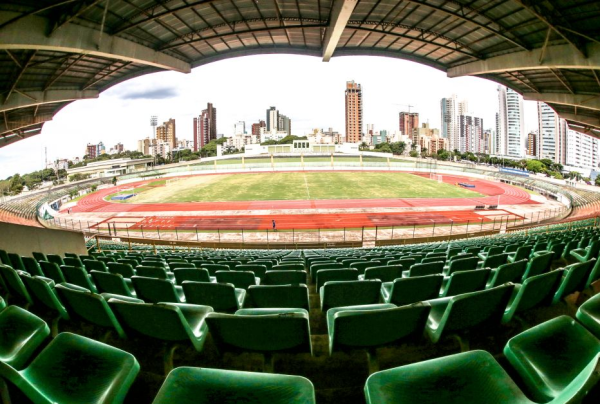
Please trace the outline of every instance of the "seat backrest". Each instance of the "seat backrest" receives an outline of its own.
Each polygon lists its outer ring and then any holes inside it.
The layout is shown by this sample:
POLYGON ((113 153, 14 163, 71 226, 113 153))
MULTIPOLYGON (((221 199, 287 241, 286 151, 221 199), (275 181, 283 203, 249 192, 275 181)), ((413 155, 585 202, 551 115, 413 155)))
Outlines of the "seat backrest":
POLYGON ((217 282, 222 283, 229 283, 233 284, 237 288, 246 289, 251 285, 255 285, 256 283, 254 272, 248 271, 238 271, 237 269, 230 271, 217 271, 216 276, 217 282))
POLYGON ((558 290, 555 298, 555 302, 577 291, 584 291, 585 285, 590 273, 596 262, 596 258, 589 259, 590 260, 573 264, 564 268, 566 272, 562 282, 558 290))
POLYGON ((169 281, 165 279, 161 279, 141 276, 135 276, 131 277, 136 293, 137 297, 148 303, 157 303, 162 302, 181 303, 175 290, 175 286, 169 281))
POLYGON ((216 272, 219 271, 226 271, 230 270, 229 266, 225 265, 217 264, 202 264, 201 267, 209 271, 210 276, 216 276, 216 272))
POLYGON ((501 254, 489 255, 487 256, 484 261, 482 267, 486 268, 490 268, 494 269, 507 262, 508 254, 506 253, 499 253, 501 254))
POLYGON ((144 259, 146 260, 142 260, 140 263, 141 266, 147 266, 163 268, 167 268, 167 264, 164 261, 160 260, 152 260, 144 259))
POLYGON ((467 258, 456 259, 452 260, 448 267, 447 274, 450 275, 454 272, 459 271, 476 270, 478 262, 478 257, 471 257, 467 258))
POLYGON ((279 271, 273 270, 266 272, 264 277, 261 282, 262 285, 278 285, 301 284, 305 284, 306 282, 307 275, 305 271, 291 271, 287 270, 279 271))
POLYGON ((375 304, 379 302, 381 286, 382 282, 378 280, 374 280, 358 281, 355 280, 351 281, 331 281, 324 284, 321 293, 321 308, 323 312, 330 308, 337 307, 358 305, 375 304))
POLYGON ((265 265, 255 264, 243 264, 236 266, 235 270, 238 271, 250 271, 254 273, 254 276, 259 278, 262 280, 264 277, 267 270, 267 268, 265 265))
POLYGON ((512 294, 514 286, 511 282, 497 287, 485 290, 462 294, 452 297, 442 319, 442 323, 445 322, 444 333, 472 328, 478 326, 489 323, 494 324, 499 324, 512 294))
POLYGON ((104 256, 98 256, 97 259, 99 261, 101 261, 107 264, 116 262, 114 257, 104 256))
POLYGON ((484 289, 491 272, 491 270, 486 268, 486 269, 459 271, 452 273, 443 294, 445 296, 452 296, 484 289))
POLYGON ((196 266, 194 264, 186 262, 170 262, 169 264, 169 268, 173 271, 176 269, 185 268, 196 268, 196 266))
POLYGON ((245 351, 276 352, 280 351, 293 352, 307 352, 312 353, 308 312, 301 309, 291 309, 287 310, 275 309, 250 309, 236 312, 240 313, 256 313, 254 314, 234 314, 210 313, 205 319, 214 342, 220 351, 245 351))
POLYGON ((57 284, 66 282, 64 275, 58 264, 53 262, 45 261, 41 261, 39 262, 45 277, 47 277, 51 279, 57 284))
POLYGON ((168 279, 167 270, 163 267, 159 267, 151 266, 141 265, 136 267, 136 275, 139 276, 154 278, 161 279, 168 279))
POLYGON ((22 369, 25 365, 50 334, 50 330, 45 321, 33 314, 17 306, 11 305, 4 309, 0 313, 0 360, 4 363, 16 369, 22 369))
POLYGON ((118 258, 116 262, 130 265, 134 268, 139 265, 140 265, 141 261, 132 257, 127 257, 129 258, 118 258))
POLYGON ((444 261, 436 261, 438 262, 433 262, 422 264, 424 263, 415 264, 410 267, 409 272, 409 277, 421 276, 435 274, 442 274, 444 267, 444 261))
POLYGON ((531 245, 525 245, 518 248, 515 255, 515 261, 518 261, 523 259, 527 259, 530 255, 533 248, 533 246, 531 245))
POLYGON ((428 302, 421 302, 399 308, 389 304, 379 304, 368 306, 355 306, 351 308, 332 308, 327 313, 327 320, 330 339, 330 353, 342 348, 362 348, 382 346, 410 337, 421 337, 431 308, 428 302))
POLYGON ((444 277, 440 274, 431 274, 422 276, 398 279, 394 280, 390 299, 390 303, 400 306, 436 298, 438 298, 444 277))
POLYGON ((239 305, 234 285, 225 283, 212 283, 188 281, 183 281, 182 286, 186 298, 186 302, 190 304, 194 304, 210 306, 217 312, 223 312, 232 313, 239 309, 239 305))
POLYGON ((101 261, 93 260, 84 260, 83 263, 85 265, 85 269, 89 272, 91 273, 92 270, 103 272, 108 272, 108 269, 105 263, 101 261))
POLYGON ((83 288, 70 284, 65 283, 54 286, 57 292, 70 315, 74 315, 88 322, 104 327, 114 328, 121 337, 125 337, 123 330, 103 296, 89 291, 83 288))
POLYGON ((181 285, 183 281, 210 282, 210 275, 206 269, 196 268, 177 268, 173 270, 175 278, 177 284, 181 285))
POLYGON ((303 284, 298 284, 294 285, 253 285, 248 288, 248 292, 247 299, 251 307, 262 308, 299 308, 309 310, 309 300, 308 287, 303 284))
POLYGON ((120 274, 124 277, 126 278, 130 278, 136 274, 132 266, 128 264, 112 262, 107 263, 108 272, 115 274, 120 274))
POLYGON ((556 292, 560 286, 562 278, 565 272, 564 269, 558 269, 553 271, 528 278, 524 281, 518 292, 511 303, 510 310, 516 313, 527 310, 540 305, 550 305, 556 292), (516 304, 514 308, 512 306, 516 304))
POLYGON ((64 264, 63 258, 59 255, 55 254, 47 254, 46 256, 49 262, 52 262, 58 264, 59 266, 64 264))
POLYGON ((376 260, 375 261, 357 262, 350 264, 350 269, 354 269, 358 270, 358 274, 360 275, 364 274, 366 268, 374 267, 382 265, 381 261, 376 260))
POLYGON ((397 259, 389 261, 388 264, 389 266, 394 265, 400 265, 405 269, 407 269, 416 264, 416 260, 413 258, 399 258, 401 259, 397 259))
POLYGON ((8 256, 10 260, 10 266, 11 266, 16 270, 22 271, 26 271, 26 269, 20 255, 19 255, 15 253, 8 253, 8 256))
POLYGON ((34 303, 33 302, 29 293, 25 285, 19 276, 16 270, 10 266, 2 264, 0 264, 0 274, 9 290, 10 295, 11 295, 30 304, 34 303))
POLYGON ((364 275, 364 279, 378 279, 384 282, 391 282, 398 278, 402 278, 402 271, 403 267, 400 265, 396 265, 394 266, 383 266, 367 268, 364 275))
POLYGON ((91 273, 92 278, 97 288, 99 293, 108 293, 132 297, 134 297, 129 288, 126 284, 122 275, 109 273, 107 272, 92 270, 91 273))
MULTIPOLYGON (((283 262, 274 266, 273 265, 272 270, 300 270, 304 271, 305 269, 304 265, 300 263, 289 263, 283 262)), ((240 268, 235 268, 238 269, 240 268)))
POLYGON ((38 262, 32 257, 21 257, 26 272, 33 276, 44 276, 44 274, 38 262))
POLYGON ((494 287, 509 282, 520 283, 527 266, 527 259, 522 259, 522 260, 511 263, 501 265, 492 272, 492 279, 490 280, 489 287, 494 287))
POLYGON ((312 279, 315 279, 317 271, 324 269, 344 269, 344 268, 343 264, 335 262, 331 262, 329 263, 324 263, 312 264, 310 267, 310 274, 312 279))
POLYGON ((249 261, 248 264, 264 265, 265 266, 267 271, 272 269, 272 268, 274 265, 272 261, 270 260, 266 260, 256 259, 258 260, 249 261))
POLYGON ((34 252, 36 251, 32 252, 33 258, 37 260, 35 261, 47 261, 47 259, 46 255, 40 252, 34 252))
POLYGON ((62 260, 64 261, 64 265, 79 267, 83 268, 84 267, 83 262, 78 258, 80 257, 66 257, 62 260))
POLYGON ((533 276, 548 272, 554 255, 552 252, 549 252, 532 258, 528 263, 524 277, 525 279, 533 276))
POLYGON ((36 303, 38 302, 50 309, 59 313, 62 318, 68 319, 69 317, 65 308, 53 287, 46 281, 36 276, 23 276, 22 279, 30 293, 31 296, 36 303))
POLYGON ((316 288, 318 293, 320 293, 321 288, 326 282, 331 281, 349 281, 358 279, 358 271, 355 269, 322 269, 317 271, 316 276, 316 288))
POLYGON ((85 288, 91 291, 96 291, 96 289, 88 275, 82 267, 71 266, 67 265, 62 265, 61 269, 65 278, 68 283, 74 284, 85 288))

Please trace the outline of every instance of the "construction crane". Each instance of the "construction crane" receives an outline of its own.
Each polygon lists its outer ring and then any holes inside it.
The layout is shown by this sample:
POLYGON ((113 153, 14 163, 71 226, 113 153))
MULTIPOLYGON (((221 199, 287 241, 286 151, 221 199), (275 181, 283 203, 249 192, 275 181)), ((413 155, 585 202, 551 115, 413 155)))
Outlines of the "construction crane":
POLYGON ((415 106, 408 104, 404 104, 392 103, 392 105, 402 106, 404 107, 408 107, 408 113, 411 113, 411 108, 415 107, 415 106))

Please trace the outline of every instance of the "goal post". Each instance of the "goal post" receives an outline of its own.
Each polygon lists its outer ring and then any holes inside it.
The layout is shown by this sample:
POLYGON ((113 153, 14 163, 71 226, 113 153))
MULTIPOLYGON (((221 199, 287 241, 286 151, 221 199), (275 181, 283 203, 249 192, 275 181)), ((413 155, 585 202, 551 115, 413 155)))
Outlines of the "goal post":
POLYGON ((441 183, 443 182, 443 178, 442 175, 431 172, 430 173, 430 179, 439 182, 437 183, 441 183))

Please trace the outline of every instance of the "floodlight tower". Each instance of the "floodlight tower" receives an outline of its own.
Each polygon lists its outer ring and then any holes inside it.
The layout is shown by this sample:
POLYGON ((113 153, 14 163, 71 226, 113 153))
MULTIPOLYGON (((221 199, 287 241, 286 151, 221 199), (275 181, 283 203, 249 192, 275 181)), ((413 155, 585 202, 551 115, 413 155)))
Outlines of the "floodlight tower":
POLYGON ((152 115, 150 119, 150 124, 152 128, 153 136, 153 138, 156 138, 156 131, 157 121, 157 117, 156 115, 152 115))

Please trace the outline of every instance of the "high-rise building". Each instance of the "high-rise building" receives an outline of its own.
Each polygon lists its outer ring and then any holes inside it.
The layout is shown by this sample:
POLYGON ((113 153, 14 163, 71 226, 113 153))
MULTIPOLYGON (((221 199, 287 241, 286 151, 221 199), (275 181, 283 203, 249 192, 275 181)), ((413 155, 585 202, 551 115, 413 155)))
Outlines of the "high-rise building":
POLYGON ((278 125, 278 130, 286 132, 289 135, 291 135, 291 119, 284 115, 280 114, 279 116, 278 125))
POLYGON ((207 108, 203 110, 198 118, 194 118, 194 128, 193 132, 194 150, 196 151, 202 148, 212 140, 217 140, 217 129, 216 118, 217 112, 215 107, 213 107, 212 103, 207 103, 207 108))
POLYGON ((483 119, 475 116, 464 114, 458 116, 458 125, 459 141, 457 149, 462 153, 466 152, 479 153, 485 153, 485 143, 483 127, 483 119))
POLYGON ((260 137, 261 133, 261 128, 266 128, 266 122, 262 120, 258 120, 260 121, 257 123, 252 124, 252 133, 251 131, 252 136, 260 137))
POLYGON ((499 101, 499 109, 498 122, 497 126, 499 127, 501 147, 500 154, 519 158, 523 157, 525 151, 524 142, 524 124, 523 101, 523 97, 513 90, 504 86, 498 85, 499 101))
POLYGON ((172 118, 156 128, 156 138, 158 143, 168 143, 171 149, 177 148, 176 128, 175 119, 172 118))
POLYGON ((238 121, 238 122, 234 124, 234 135, 242 135, 246 133, 245 124, 245 122, 243 121, 238 121))
POLYGON ((419 127, 419 113, 403 112, 399 112, 399 128, 401 135, 409 136, 413 134, 413 129, 419 127))
POLYGON ((97 157, 97 145, 88 143, 86 147, 86 154, 88 159, 92 159, 97 157))
POLYGON ((266 131, 270 132, 279 130, 279 112, 276 108, 275 106, 271 106, 270 108, 266 110, 266 131))
POLYGON ((363 111, 362 90, 361 85, 352 81, 348 81, 346 84, 345 97, 345 112, 346 120, 345 124, 346 128, 346 142, 351 143, 357 143, 361 142, 363 134, 363 111))
POLYGON ((554 110, 545 103, 538 102, 538 140, 536 146, 536 156, 541 159, 549 159, 558 163, 564 162, 564 149, 567 126, 558 116, 554 110))
POLYGON ((456 95, 453 94, 451 97, 441 99, 441 137, 447 139, 448 139, 448 147, 452 150, 458 149, 460 144, 458 136, 457 105, 456 95))
POLYGON ((588 176, 588 170, 597 170, 600 162, 600 139, 575 131, 568 129, 566 135, 566 159, 564 165, 585 170, 584 176, 588 176))
POLYGON ((533 157, 537 157, 539 156, 538 151, 538 133, 535 131, 531 132, 527 135, 526 155, 529 156, 533 157))

